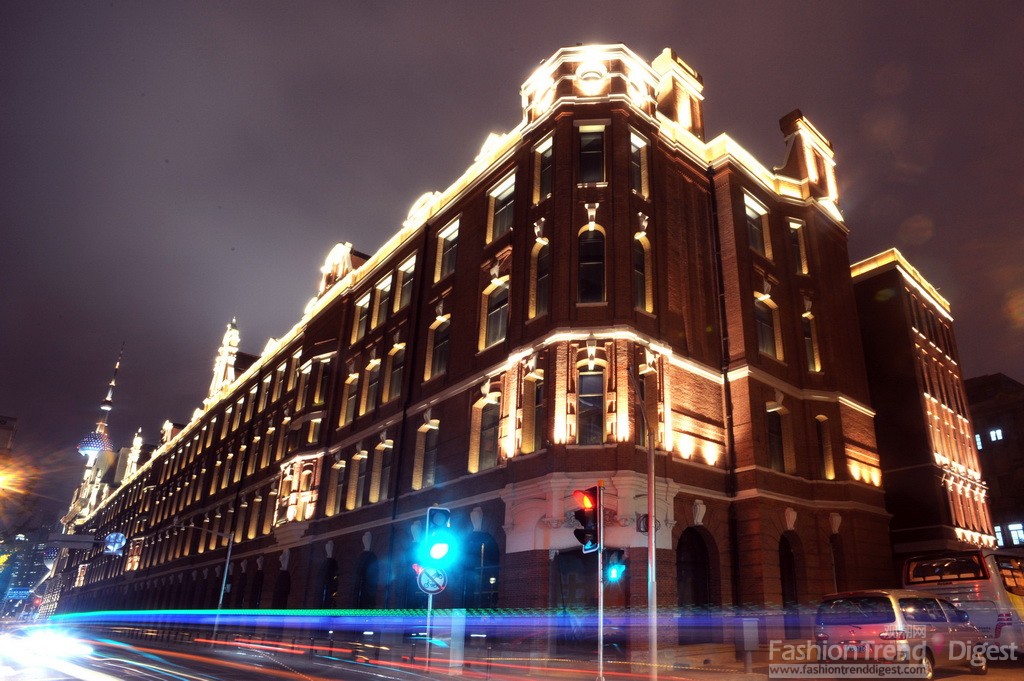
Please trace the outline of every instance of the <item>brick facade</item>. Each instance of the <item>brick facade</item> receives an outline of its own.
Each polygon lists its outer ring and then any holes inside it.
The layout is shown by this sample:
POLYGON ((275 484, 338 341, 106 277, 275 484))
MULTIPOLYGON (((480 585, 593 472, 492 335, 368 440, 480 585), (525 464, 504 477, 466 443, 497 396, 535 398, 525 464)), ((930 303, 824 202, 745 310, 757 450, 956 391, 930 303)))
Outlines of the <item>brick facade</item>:
POLYGON ((276 595, 291 607, 401 607, 421 602, 410 583, 412 550, 428 505, 452 508, 454 526, 472 546, 439 602, 444 606, 562 607, 587 601, 584 566, 571 529, 572 489, 608 482, 608 545, 628 552, 628 578, 615 597, 632 610, 646 604, 646 536, 636 530, 637 516, 646 512, 644 417, 655 432, 659 601, 664 606, 782 605, 785 580, 805 602, 836 588, 883 585, 888 574, 889 548, 864 364, 849 273, 847 229, 838 210, 831 145, 798 111, 781 121, 790 151, 782 170, 770 171, 726 137, 704 141, 701 77, 667 50, 649 65, 623 46, 560 49, 523 87, 524 120, 513 132, 490 139, 471 168, 449 189, 418 200, 404 226, 372 256, 339 250, 326 262, 320 292, 297 325, 154 453, 151 460, 75 529, 120 530, 142 542, 140 568, 128 571, 123 559, 93 555, 73 558, 89 563, 87 584, 65 594, 62 609, 83 609, 111 597, 122 607, 168 605, 160 580, 223 564, 226 538, 200 529, 176 530, 174 520, 235 537, 231 582, 244 573, 250 598, 232 604, 270 606, 276 595), (779 559, 782 537, 795 555, 785 576, 779 559), (337 563, 336 596, 324 597, 331 561, 337 563))

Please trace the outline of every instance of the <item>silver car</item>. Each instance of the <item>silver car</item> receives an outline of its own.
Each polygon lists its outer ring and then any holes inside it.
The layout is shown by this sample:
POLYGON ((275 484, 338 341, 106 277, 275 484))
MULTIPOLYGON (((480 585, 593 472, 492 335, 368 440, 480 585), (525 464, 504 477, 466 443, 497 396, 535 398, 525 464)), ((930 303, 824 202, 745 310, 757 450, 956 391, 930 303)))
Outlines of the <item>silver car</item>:
POLYGON ((987 644, 984 635, 970 622, 967 613, 940 597, 918 590, 866 590, 837 593, 825 596, 818 609, 816 619, 816 638, 822 658, 831 662, 862 662, 886 664, 921 664, 923 678, 932 679, 935 667, 955 666, 966 667, 974 674, 985 674, 987 670, 987 644))

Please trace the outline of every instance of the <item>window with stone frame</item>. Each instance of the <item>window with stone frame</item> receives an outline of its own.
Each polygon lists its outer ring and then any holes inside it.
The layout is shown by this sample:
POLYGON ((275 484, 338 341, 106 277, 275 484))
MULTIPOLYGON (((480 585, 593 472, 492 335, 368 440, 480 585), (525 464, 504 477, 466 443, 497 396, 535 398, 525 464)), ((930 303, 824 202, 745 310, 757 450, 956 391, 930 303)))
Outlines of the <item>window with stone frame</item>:
POLYGON ((534 186, 533 201, 535 205, 551 196, 553 189, 553 138, 550 134, 534 149, 534 186))
POLYGON ((454 272, 456 264, 456 259, 459 230, 459 222, 457 218, 438 232, 437 241, 437 259, 435 267, 435 281, 439 281, 454 272))
POLYGON ((580 232, 578 238, 578 254, 579 258, 578 273, 578 303, 605 303, 605 237, 602 229, 592 229, 584 227, 580 232))
POLYGON ((488 193, 489 209, 488 243, 498 239, 512 231, 514 223, 515 174, 510 174, 488 193))
POLYGON ((579 184, 589 184, 605 182, 605 129, 603 125, 585 125, 578 128, 579 157, 578 180, 579 184))
POLYGON ((605 372, 604 367, 600 365, 594 365, 592 369, 584 366, 579 369, 577 375, 577 444, 584 445, 592 445, 603 444, 605 440, 605 372))
POLYGON ((748 194, 744 193, 744 200, 745 215, 749 247, 758 254, 770 260, 772 259, 771 241, 768 229, 769 215, 766 207, 748 194))

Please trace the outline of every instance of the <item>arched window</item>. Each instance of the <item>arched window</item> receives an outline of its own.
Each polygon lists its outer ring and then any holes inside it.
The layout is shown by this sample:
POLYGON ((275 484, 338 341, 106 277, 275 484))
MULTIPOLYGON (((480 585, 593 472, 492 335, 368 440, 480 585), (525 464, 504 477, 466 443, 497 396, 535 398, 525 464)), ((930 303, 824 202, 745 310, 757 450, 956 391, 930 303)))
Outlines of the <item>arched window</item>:
POLYGON ((530 306, 530 319, 547 314, 549 307, 549 300, 551 265, 550 247, 548 243, 539 243, 534 250, 532 268, 530 306))
POLYGON ((482 407, 480 416, 479 457, 479 466, 478 470, 482 471, 493 467, 497 464, 499 443, 499 431, 500 409, 498 404, 494 402, 488 402, 482 407))
POLYGON ((578 236, 579 255, 578 288, 578 303, 600 303, 605 302, 605 236, 601 230, 584 228, 578 236))
POLYGON ((578 374, 577 413, 577 444, 588 445, 602 444, 604 440, 605 425, 604 405, 605 389, 604 368, 596 365, 594 369, 581 368, 578 374))
POLYGON ((650 253, 649 244, 645 236, 637 235, 633 242, 632 251, 632 283, 633 303, 635 308, 648 312, 653 311, 653 306, 650 276, 650 253))

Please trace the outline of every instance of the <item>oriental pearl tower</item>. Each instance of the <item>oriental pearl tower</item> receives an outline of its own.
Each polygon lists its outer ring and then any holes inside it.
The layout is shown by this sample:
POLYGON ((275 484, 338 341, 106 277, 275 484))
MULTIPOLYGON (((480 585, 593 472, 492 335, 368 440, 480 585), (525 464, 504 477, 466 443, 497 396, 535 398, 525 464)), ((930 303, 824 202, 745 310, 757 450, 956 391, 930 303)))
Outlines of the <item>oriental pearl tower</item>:
POLYGON ((75 492, 70 509, 61 522, 67 526, 75 524, 75 520, 86 516, 102 500, 103 476, 107 465, 97 466, 97 459, 106 452, 104 461, 113 457, 113 444, 108 434, 107 419, 113 405, 113 396, 117 375, 123 355, 124 345, 122 344, 108 388, 106 396, 100 405, 101 415, 94 431, 87 434, 77 445, 77 449, 82 456, 86 458, 86 465, 81 484, 75 492))
POLYGON ((87 471, 94 466, 97 455, 102 451, 113 451, 113 444, 107 432, 107 419, 113 405, 113 392, 116 385, 117 375, 123 355, 124 344, 122 344, 108 388, 106 396, 100 405, 101 415, 94 431, 89 433, 78 443, 77 448, 80 454, 87 459, 86 467, 87 471))

